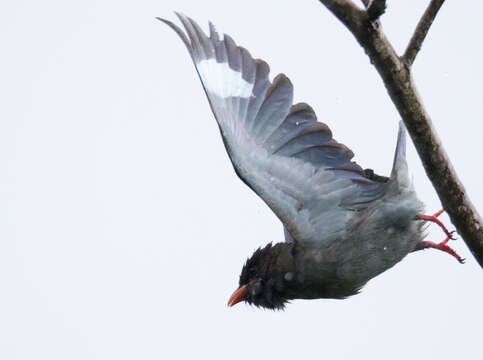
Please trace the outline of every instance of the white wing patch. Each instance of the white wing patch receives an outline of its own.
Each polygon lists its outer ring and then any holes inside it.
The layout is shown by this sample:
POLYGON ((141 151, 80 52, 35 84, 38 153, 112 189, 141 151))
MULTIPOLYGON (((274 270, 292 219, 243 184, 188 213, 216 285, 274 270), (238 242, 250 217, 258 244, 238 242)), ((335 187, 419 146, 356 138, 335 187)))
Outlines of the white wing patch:
POLYGON ((249 98, 252 94, 253 84, 242 78, 242 74, 230 68, 228 63, 220 63, 215 60, 217 59, 205 59, 195 65, 196 66, 204 84, 209 92, 213 93, 222 98, 236 97, 249 98))

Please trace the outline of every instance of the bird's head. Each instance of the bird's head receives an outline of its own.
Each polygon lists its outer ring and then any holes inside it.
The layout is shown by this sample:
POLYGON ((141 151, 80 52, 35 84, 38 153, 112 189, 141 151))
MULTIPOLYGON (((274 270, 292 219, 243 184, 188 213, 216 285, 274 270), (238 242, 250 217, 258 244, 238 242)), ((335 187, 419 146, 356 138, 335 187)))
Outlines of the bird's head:
POLYGON ((256 306, 274 310, 283 309, 288 300, 286 292, 288 284, 293 280, 294 275, 290 268, 292 263, 291 256, 285 256, 287 252, 287 243, 281 243, 273 246, 269 244, 264 248, 260 248, 248 259, 243 267, 240 277, 239 283, 239 287, 231 296, 228 303, 230 307, 242 301, 256 306))

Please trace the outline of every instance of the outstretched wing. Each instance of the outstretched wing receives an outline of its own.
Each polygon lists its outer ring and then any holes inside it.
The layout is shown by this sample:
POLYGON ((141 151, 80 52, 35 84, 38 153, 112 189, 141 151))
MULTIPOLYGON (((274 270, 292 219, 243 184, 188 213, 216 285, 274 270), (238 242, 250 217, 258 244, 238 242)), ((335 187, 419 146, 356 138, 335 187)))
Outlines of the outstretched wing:
POLYGON ((271 83, 269 77, 269 66, 262 60, 254 60, 245 48, 237 46, 232 38, 225 34, 222 40, 211 23, 208 38, 196 22, 181 14, 177 14, 184 27, 185 31, 168 20, 158 19, 169 25, 182 39, 190 53, 219 126, 225 146, 238 176, 264 200, 284 224, 287 236, 315 246, 326 244, 340 236, 355 210, 366 207, 368 203, 384 195, 385 184, 368 178, 357 164, 351 161, 354 153, 345 146, 335 141, 328 126, 317 121, 315 113, 310 106, 304 103, 293 104, 293 87, 290 81, 284 74, 278 74, 271 83))

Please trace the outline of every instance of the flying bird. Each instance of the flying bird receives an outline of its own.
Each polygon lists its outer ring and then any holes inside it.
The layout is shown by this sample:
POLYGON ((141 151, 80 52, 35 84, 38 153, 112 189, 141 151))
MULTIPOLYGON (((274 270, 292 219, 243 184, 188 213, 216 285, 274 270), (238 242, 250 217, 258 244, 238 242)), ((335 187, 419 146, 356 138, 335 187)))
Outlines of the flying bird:
POLYGON ((182 14, 177 14, 185 30, 166 19, 158 18, 177 33, 188 49, 219 127, 225 147, 236 173, 272 210, 283 224, 285 242, 267 245, 255 251, 242 268, 238 288, 229 299, 228 306, 243 302, 269 309, 282 309, 289 300, 328 298, 342 299, 355 294, 372 278, 392 267, 411 252, 428 248, 434 248, 447 252, 461 262, 465 261, 447 243, 453 236, 437 218, 442 211, 432 215, 423 215, 423 203, 418 199, 408 175, 406 158, 406 134, 404 125, 400 122, 392 171, 389 177, 380 176, 352 161, 353 151, 334 139, 328 125, 318 121, 312 108, 306 103, 293 104, 293 84, 284 74, 279 74, 270 82, 268 64, 262 60, 253 58, 245 48, 238 46, 229 35, 220 36, 210 21, 208 37, 196 22, 182 14), (428 221, 437 223, 446 234, 446 239, 440 243, 425 241, 423 224, 428 221))

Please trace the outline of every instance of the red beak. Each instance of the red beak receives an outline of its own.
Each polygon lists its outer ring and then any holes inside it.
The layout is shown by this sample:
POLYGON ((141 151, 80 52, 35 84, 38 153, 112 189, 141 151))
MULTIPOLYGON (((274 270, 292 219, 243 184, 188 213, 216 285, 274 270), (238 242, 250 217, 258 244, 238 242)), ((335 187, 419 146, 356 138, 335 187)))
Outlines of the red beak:
POLYGON ((243 285, 234 292, 231 296, 228 302, 228 306, 231 307, 240 302, 243 301, 247 292, 247 285, 243 285))

